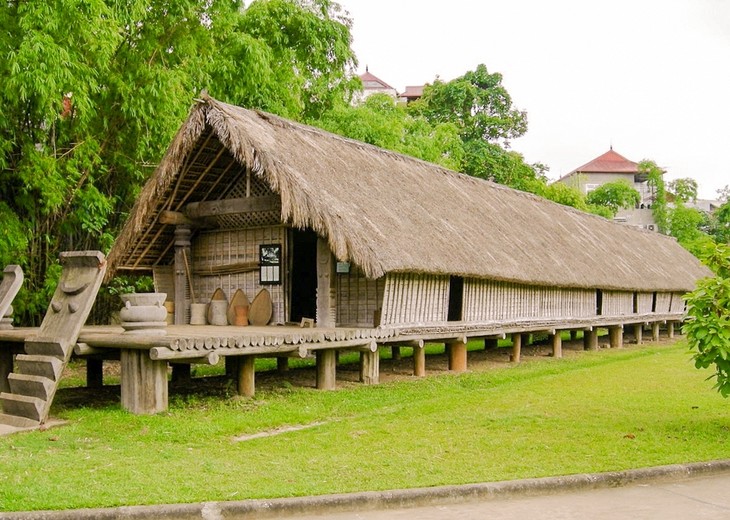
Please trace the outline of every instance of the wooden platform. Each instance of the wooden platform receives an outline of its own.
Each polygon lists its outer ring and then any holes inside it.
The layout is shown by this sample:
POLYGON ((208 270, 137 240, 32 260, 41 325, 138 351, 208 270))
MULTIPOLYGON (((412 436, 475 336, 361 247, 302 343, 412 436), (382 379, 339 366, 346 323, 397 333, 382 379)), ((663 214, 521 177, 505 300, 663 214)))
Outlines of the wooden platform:
MULTIPOLYGON (((100 385, 103 359, 121 359, 121 406, 135 414, 156 413, 167 409, 168 364, 179 367, 197 363, 217 364, 222 356, 238 384, 239 394, 253 396, 255 389, 254 358, 259 357, 277 357, 284 368, 291 357, 315 357, 317 362, 317 388, 325 390, 334 389, 336 381, 336 351, 359 351, 361 356, 360 381, 366 384, 379 383, 379 348, 391 347, 396 355, 400 346, 414 347, 414 375, 424 376, 426 372, 424 342, 446 343, 449 356, 449 369, 457 372, 467 370, 467 341, 476 338, 485 338, 485 349, 495 345, 498 338, 511 338, 513 345, 511 356, 512 362, 519 362, 523 334, 540 332, 550 334, 554 357, 561 357, 560 330, 583 330, 586 349, 596 348, 597 328, 608 329, 612 347, 620 348, 623 344, 623 327, 628 327, 636 342, 642 343, 642 329, 650 327, 653 339, 657 339, 660 324, 667 324, 668 335, 673 335, 675 325, 685 317, 677 314, 658 315, 652 314, 545 322, 527 321, 508 323, 460 323, 411 325, 407 327, 373 328, 270 326, 260 327, 169 325, 165 336, 125 333, 121 326, 87 326, 82 329, 74 350, 75 355, 87 359, 88 385, 100 385)), ((0 330, 0 385, 12 370, 13 353, 21 353, 24 342, 35 335, 39 329, 27 328, 0 330)))

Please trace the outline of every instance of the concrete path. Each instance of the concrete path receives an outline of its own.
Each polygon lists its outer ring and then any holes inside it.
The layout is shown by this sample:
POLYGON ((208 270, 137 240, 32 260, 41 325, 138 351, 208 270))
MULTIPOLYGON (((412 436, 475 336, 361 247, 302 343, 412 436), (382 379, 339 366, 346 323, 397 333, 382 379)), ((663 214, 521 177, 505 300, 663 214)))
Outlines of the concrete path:
POLYGON ((121 507, 116 508, 10 513, 0 513, 0 520, 150 520, 233 520, 275 518, 279 520, 398 520, 403 519, 436 520, 527 519, 574 520, 654 519, 671 520, 730 519, 730 459, 699 463, 681 464, 614 472, 574 475, 478 484, 279 499, 121 507))
POLYGON ((537 497, 518 497, 424 507, 367 511, 297 516, 280 516, 278 520, 458 520, 475 520, 488 519, 511 520, 541 519, 580 520, 654 520, 682 520, 723 519, 730 518, 730 474, 717 476, 692 478, 680 482, 653 484, 640 484, 627 487, 573 492, 537 497))

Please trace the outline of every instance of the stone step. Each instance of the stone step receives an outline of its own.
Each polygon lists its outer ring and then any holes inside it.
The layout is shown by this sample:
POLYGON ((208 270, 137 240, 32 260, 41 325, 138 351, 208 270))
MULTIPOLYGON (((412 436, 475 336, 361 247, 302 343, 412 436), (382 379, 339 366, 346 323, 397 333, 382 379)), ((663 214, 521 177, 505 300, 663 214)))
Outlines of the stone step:
POLYGON ((0 393, 0 403, 5 414, 22 417, 40 422, 44 417, 46 402, 39 398, 13 394, 9 393, 0 393))
POLYGON ((18 367, 17 373, 31 375, 46 377, 54 381, 58 381, 62 372, 64 364, 62 360, 56 357, 52 356, 29 355, 25 354, 17 354, 16 359, 18 367))
POLYGON ((23 417, 1 413, 0 414, 0 424, 22 429, 27 428, 32 428, 37 427, 40 425, 39 421, 34 420, 23 417))
POLYGON ((25 374, 21 373, 12 373, 7 376, 12 394, 16 394, 34 397, 47 401, 54 391, 55 384, 53 380, 43 376, 25 374))
POLYGON ((61 344, 56 341, 50 340, 44 340, 40 338, 35 338, 26 340, 25 345, 25 350, 26 354, 33 355, 53 356, 61 358, 65 357, 66 353, 61 344))

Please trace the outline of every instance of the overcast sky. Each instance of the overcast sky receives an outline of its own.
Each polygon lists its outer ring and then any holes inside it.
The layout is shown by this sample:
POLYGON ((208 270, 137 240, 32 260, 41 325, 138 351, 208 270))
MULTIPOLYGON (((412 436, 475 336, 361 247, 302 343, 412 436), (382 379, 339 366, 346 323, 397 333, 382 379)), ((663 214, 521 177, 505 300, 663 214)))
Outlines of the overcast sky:
POLYGON ((527 112, 529 125, 526 136, 512 142, 512 149, 522 153, 528 162, 542 162, 550 168, 549 177, 554 180, 612 148, 632 161, 651 159, 667 170, 665 180, 692 176, 699 184, 701 198, 715 198, 717 189, 730 183, 730 0, 450 0, 446 1, 402 0, 338 0, 354 19, 353 42, 361 74, 368 65, 371 72, 401 92, 406 86, 432 82, 437 75, 447 82, 484 62, 490 72, 499 72, 515 106, 527 112))

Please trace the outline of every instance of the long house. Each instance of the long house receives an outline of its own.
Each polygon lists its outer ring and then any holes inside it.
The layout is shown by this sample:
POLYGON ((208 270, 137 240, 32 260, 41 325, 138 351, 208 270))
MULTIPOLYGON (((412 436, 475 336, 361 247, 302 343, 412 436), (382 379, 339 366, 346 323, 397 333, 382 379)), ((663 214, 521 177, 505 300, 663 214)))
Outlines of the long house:
POLYGON ((153 273, 158 289, 175 305, 175 324, 185 325, 191 321, 191 303, 205 301, 219 288, 229 299, 239 288, 250 298, 266 288, 272 301, 271 326, 313 321, 317 327, 357 330, 341 337, 372 337, 378 346, 443 341, 451 346, 454 367, 465 368, 465 343, 470 337, 497 338, 511 335, 515 343, 514 356, 519 359, 520 333, 547 332, 559 343, 559 330, 584 330, 587 347, 595 346, 598 327, 609 328, 612 344, 620 344, 624 327, 630 325, 640 342, 643 326, 680 323, 685 311, 683 295, 710 272, 671 237, 627 227, 529 194, 265 113, 229 105, 206 96, 194 105, 159 166, 142 191, 108 259, 108 277, 116 273, 153 273))
MULTIPOLYGON (((710 272, 672 238, 625 226, 512 189, 261 112, 244 109, 204 96, 193 108, 142 191, 107 259, 99 252, 68 253, 62 259, 65 271, 39 330, 0 327, 0 427, 36 427, 46 419, 63 368, 72 354, 87 358, 88 384, 103 384, 103 359, 121 359, 121 405, 134 413, 155 413, 167 408, 168 363, 181 381, 190 374, 190 363, 217 363, 223 356, 243 395, 254 394, 255 356, 277 357, 284 367, 288 356, 317 356, 317 388, 335 388, 336 352, 355 349, 361 354, 360 380, 378 383, 380 347, 413 346, 414 375, 426 375, 425 341, 446 344, 450 370, 466 370, 467 340, 482 337, 489 348, 500 338, 512 338, 511 359, 518 362, 524 334, 548 333, 556 358, 561 356, 561 331, 583 331, 585 348, 597 348, 597 329, 608 329, 611 347, 621 346, 626 325, 639 343, 645 326, 658 338, 659 326, 666 323, 669 335, 685 315, 684 294, 710 272), (123 309, 122 327, 82 327, 104 273, 153 273, 157 292, 166 293, 174 324, 166 328, 161 294, 139 296, 153 300, 123 309), (208 300, 211 306, 201 319, 199 311, 208 300), (251 299, 248 318, 243 312, 251 299)), ((18 287, 18 269, 6 270, 0 290, 0 304, 9 303, 18 287)))

